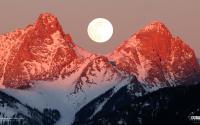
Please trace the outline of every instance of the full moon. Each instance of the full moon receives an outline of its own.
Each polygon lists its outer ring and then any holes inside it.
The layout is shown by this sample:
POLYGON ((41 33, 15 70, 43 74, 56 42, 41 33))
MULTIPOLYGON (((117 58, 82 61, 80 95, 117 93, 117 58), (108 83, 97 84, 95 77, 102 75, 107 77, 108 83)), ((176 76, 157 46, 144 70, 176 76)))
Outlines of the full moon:
POLYGON ((93 20, 89 23, 87 31, 88 31, 88 34, 89 36, 93 41, 101 43, 104 42, 108 41, 112 36, 113 34, 113 27, 112 25, 107 19, 103 18, 97 18, 93 20))

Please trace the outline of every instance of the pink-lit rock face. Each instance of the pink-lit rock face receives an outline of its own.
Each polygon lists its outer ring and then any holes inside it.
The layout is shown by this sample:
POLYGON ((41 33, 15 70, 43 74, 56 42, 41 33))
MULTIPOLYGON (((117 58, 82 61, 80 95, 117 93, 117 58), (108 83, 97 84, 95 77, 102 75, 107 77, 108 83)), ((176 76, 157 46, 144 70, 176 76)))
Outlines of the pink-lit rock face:
POLYGON ((193 50, 187 45, 179 38, 174 38, 170 33, 164 24, 158 22, 154 22, 139 31, 132 36, 126 41, 121 44, 110 56, 111 59, 115 61, 119 69, 123 70, 131 74, 136 75, 140 82, 151 85, 166 86, 171 86, 177 83, 187 82, 199 79, 199 66, 193 50))
POLYGON ((14 88, 28 88, 38 80, 55 80, 59 78, 64 79, 73 77, 73 81, 68 81, 74 83, 74 92, 81 90, 85 87, 89 87, 94 84, 99 84, 101 85, 118 82, 125 77, 129 77, 132 75, 136 76, 140 82, 146 85, 169 86, 180 84, 184 82, 193 80, 194 81, 198 79, 199 73, 199 66, 193 50, 188 47, 180 38, 174 38, 163 24, 158 22, 155 22, 142 29, 120 45, 109 57, 111 60, 104 56, 99 56, 88 52, 80 48, 74 44, 70 35, 64 33, 56 17, 48 13, 40 15, 36 22, 32 25, 30 25, 24 29, 20 29, 6 34, 0 35, 0 80, 2 86, 14 88))
POLYGON ((41 14, 34 25, 29 25, 26 29, 22 30, 15 31, 15 32, 2 35, 0 39, 2 47, 6 45, 7 49, 1 51, 1 58, 6 62, 1 62, 1 71, 3 71, 1 74, 2 82, 5 86, 9 87, 18 88, 30 86, 30 80, 38 80, 53 79, 59 76, 61 71, 63 67, 67 65, 77 58, 75 53, 73 49, 72 41, 70 36, 64 34, 61 27, 58 22, 57 18, 49 14, 41 14))

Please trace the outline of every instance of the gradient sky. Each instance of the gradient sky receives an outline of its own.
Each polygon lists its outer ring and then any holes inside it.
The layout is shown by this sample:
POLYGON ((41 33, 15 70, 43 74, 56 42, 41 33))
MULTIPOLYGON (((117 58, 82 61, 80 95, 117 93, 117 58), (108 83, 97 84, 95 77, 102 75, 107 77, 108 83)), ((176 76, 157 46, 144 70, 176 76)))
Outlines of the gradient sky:
POLYGON ((15 30, 17 28, 24 28, 25 26, 34 22, 40 13, 49 12, 57 16, 65 32, 66 33, 70 33, 75 43, 83 48, 95 53, 100 54, 105 54, 112 51, 115 48, 123 41, 129 38, 132 34, 151 22, 155 20, 158 20, 166 24, 166 25, 174 36, 179 36, 188 44, 194 49, 197 56, 200 57, 200 0, 0 0, 0 33, 3 33, 15 30), (97 17, 101 17, 106 18, 113 24, 114 29, 114 33, 112 38, 108 42, 104 43, 95 43, 88 37, 87 33, 87 29, 88 23, 92 20, 97 17))

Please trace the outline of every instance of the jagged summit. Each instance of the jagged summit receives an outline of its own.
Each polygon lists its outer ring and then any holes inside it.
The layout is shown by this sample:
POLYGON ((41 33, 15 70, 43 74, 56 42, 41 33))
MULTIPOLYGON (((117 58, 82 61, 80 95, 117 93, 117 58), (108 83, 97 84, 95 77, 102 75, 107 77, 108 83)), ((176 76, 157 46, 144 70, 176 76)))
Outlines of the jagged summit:
POLYGON ((41 14, 40 14, 38 18, 38 20, 42 19, 40 20, 46 20, 47 18, 48 22, 53 22, 57 21, 58 23, 57 17, 50 13, 46 12, 41 14))
POLYGON ((42 13, 42 15, 41 13, 37 19, 36 24, 39 23, 46 25, 57 24, 59 24, 59 22, 57 18, 58 17, 56 17, 50 13, 42 13))
POLYGON ((64 33, 56 17, 48 13, 44 13, 46 14, 41 14, 34 24, 29 26, 24 29, 11 33, 1 36, 0 41, 0 47, 1 51, 0 58, 1 58, 0 65, 1 63, 0 70, 1 84, 7 87, 17 88, 20 87, 25 87, 30 86, 31 80, 41 80, 54 79, 55 77, 59 77, 62 68, 71 63, 77 57, 73 48, 73 44, 70 35, 64 33))
POLYGON ((154 21, 150 23, 143 28, 141 29, 137 32, 136 33, 136 34, 138 37, 146 35, 149 36, 151 35, 159 37, 163 37, 169 39, 173 36, 172 35, 168 29, 165 25, 165 24, 159 21, 154 21))
POLYGON ((115 61, 117 65, 120 69, 132 74, 136 76, 139 80, 141 82, 145 84, 149 84, 159 86, 171 86, 181 82, 184 82, 196 79, 199 79, 199 65, 197 64, 197 60, 194 51, 187 45, 178 37, 173 37, 169 31, 163 23, 157 22, 153 22, 140 30, 129 38, 129 39, 122 43, 110 56, 111 60, 115 61))
POLYGON ((147 25, 143 28, 142 28, 141 32, 142 30, 145 31, 153 31, 162 32, 166 32, 170 33, 170 32, 164 23, 163 23, 159 21, 153 21, 147 25))
POLYGON ((56 17, 49 13, 42 13, 44 14, 40 14, 40 15, 36 21, 35 26, 35 28, 39 30, 39 31, 43 33, 48 32, 51 34, 57 31, 61 33, 63 36, 64 34, 64 33, 60 24, 59 23, 58 19, 56 17))

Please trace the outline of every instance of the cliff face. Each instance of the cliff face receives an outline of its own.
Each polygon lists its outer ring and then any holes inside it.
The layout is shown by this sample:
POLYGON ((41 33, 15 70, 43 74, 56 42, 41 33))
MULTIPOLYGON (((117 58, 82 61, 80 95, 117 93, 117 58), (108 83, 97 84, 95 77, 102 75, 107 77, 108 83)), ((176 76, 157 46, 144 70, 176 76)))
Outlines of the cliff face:
POLYGON ((154 22, 149 25, 145 27, 138 32, 133 35, 126 41, 121 44, 110 56, 111 60, 115 61, 117 66, 122 70, 127 72, 136 76, 140 82, 150 85, 165 86, 171 86, 182 83, 182 82, 191 81, 197 80, 199 75, 199 66, 193 50, 187 45, 178 37, 174 38, 168 30, 165 25, 159 22, 154 22))
POLYGON ((73 49, 72 50, 73 45, 70 36, 64 34, 61 27, 58 22, 57 18, 49 14, 41 14, 34 25, 29 26, 23 30, 19 30, 0 36, 0 40, 1 54, 0 56, 1 60, 1 68, 0 66, 2 84, 8 87, 16 88, 21 87, 26 87, 30 86, 30 80, 38 80, 53 79, 54 77, 58 77, 60 72, 65 65, 67 65, 77 58, 75 53, 73 49))

